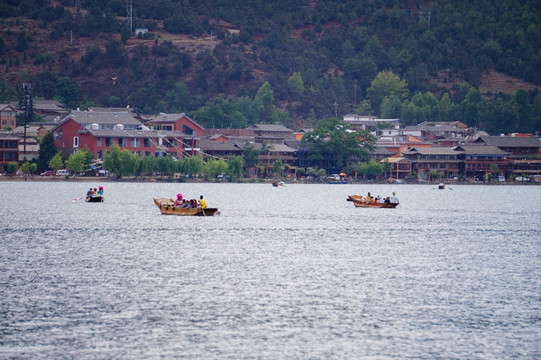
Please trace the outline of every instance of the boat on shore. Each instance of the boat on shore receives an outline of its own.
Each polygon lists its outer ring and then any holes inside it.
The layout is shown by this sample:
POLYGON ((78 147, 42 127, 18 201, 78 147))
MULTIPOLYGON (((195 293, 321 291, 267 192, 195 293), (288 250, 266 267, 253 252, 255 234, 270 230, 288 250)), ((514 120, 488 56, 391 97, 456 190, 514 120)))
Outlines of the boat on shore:
POLYGON ((176 207, 172 199, 162 198, 153 198, 154 202, 156 206, 160 209, 161 214, 167 215, 190 216, 213 216, 219 213, 218 208, 207 208, 203 209, 199 207, 195 208, 188 208, 176 207))
POLYGON ((104 196, 102 195, 92 195, 90 196, 86 196, 85 201, 86 202, 104 202, 104 196))
POLYGON ((349 195, 347 199, 347 201, 352 201, 355 207, 370 208, 396 208, 398 205, 398 203, 391 203, 387 202, 381 203, 370 202, 368 203, 366 202, 364 197, 360 195, 349 195))

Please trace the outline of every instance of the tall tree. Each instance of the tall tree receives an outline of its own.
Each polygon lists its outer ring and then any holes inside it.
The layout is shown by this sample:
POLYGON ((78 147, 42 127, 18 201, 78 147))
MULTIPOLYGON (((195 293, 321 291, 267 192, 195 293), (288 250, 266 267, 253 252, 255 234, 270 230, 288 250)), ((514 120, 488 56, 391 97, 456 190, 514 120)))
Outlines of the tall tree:
POLYGON ((373 105, 378 108, 384 98, 394 95, 400 100, 405 99, 409 92, 407 83, 397 75, 387 69, 378 73, 367 90, 367 93, 373 105))
POLYGON ((41 142, 38 154, 37 165, 39 171, 43 171, 49 169, 49 161, 58 153, 58 149, 54 141, 54 137, 52 133, 48 133, 48 134, 44 136, 41 142))

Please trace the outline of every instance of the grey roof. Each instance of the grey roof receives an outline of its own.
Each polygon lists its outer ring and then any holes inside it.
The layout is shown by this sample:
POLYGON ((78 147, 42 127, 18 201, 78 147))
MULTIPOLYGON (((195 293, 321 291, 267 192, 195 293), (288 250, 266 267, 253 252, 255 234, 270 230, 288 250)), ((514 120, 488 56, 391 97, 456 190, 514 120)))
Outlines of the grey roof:
POLYGON ((239 152, 243 149, 240 147, 233 143, 227 142, 216 142, 210 141, 206 139, 201 139, 198 143, 199 148, 204 151, 222 151, 239 152))
POLYGON ((461 152, 468 155, 507 155, 508 153, 502 150, 498 146, 484 145, 462 145, 455 148, 456 151, 461 152))
POLYGON ((369 154, 378 155, 384 155, 389 156, 397 153, 395 152, 390 151, 385 147, 376 146, 374 150, 369 152, 369 154))
POLYGON ((294 131, 282 125, 278 124, 256 124, 252 126, 252 128, 257 129, 264 131, 271 131, 288 132, 292 132, 294 131))
POLYGON ((457 154, 455 150, 449 147, 434 147, 426 148, 420 147, 422 148, 413 148, 409 151, 405 153, 409 154, 418 153, 424 155, 455 155, 457 154))
MULTIPOLYGON (((282 143, 274 143, 270 144, 266 144, 270 147, 270 152, 294 152, 298 150, 294 148, 292 148, 282 143)), ((261 149, 262 145, 261 143, 250 143, 248 144, 244 143, 236 144, 243 149, 247 146, 252 146, 256 149, 261 149)))
POLYGON ((114 125, 118 124, 127 125, 141 125, 141 122, 128 113, 128 111, 118 112, 107 112, 85 111, 73 111, 62 119, 60 123, 61 124, 65 122, 69 119, 73 119, 77 123, 82 125, 95 123, 100 124, 105 124, 114 125))
POLYGON ((476 140, 477 143, 481 142, 489 145, 501 147, 541 147, 541 139, 536 137, 522 137, 500 136, 482 136, 476 140))
POLYGON ((159 113, 159 114, 153 117, 150 121, 152 123, 173 123, 177 121, 181 118, 184 117, 189 117, 184 113, 171 114, 167 113, 159 113))

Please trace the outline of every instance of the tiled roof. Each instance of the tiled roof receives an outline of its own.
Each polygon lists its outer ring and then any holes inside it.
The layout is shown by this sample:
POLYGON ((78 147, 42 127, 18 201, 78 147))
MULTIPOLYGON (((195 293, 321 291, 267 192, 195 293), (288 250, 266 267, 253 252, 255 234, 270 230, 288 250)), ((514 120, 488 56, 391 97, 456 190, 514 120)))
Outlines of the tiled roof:
POLYGON ((476 140, 477 143, 481 142, 489 145, 501 147, 541 147, 541 142, 540 138, 534 137, 522 137, 500 136, 483 136, 476 140))
POLYGON ((404 153, 411 154, 418 153, 424 155, 455 155, 457 154, 455 150, 449 147, 435 147, 425 148, 419 147, 421 148, 414 148, 409 151, 404 153))
POLYGON ((69 119, 72 119, 78 123, 82 125, 95 123, 100 124, 105 124, 114 125, 118 124, 129 125, 139 125, 142 123, 136 119, 132 116, 126 111, 122 112, 107 112, 85 111, 73 111, 65 117, 60 123, 63 123, 69 119))
POLYGON ((154 117, 149 121, 152 123, 173 123, 177 121, 183 117, 189 117, 184 113, 173 114, 165 113, 160 113, 154 117))
POLYGON ((256 124, 252 126, 252 128, 257 129, 264 131, 272 131, 277 132, 275 131, 282 132, 292 132, 294 131, 282 125, 278 124, 256 124))
POLYGON ((461 152, 465 154, 472 155, 506 155, 507 153, 496 146, 484 145, 462 145, 455 148, 456 151, 461 152))

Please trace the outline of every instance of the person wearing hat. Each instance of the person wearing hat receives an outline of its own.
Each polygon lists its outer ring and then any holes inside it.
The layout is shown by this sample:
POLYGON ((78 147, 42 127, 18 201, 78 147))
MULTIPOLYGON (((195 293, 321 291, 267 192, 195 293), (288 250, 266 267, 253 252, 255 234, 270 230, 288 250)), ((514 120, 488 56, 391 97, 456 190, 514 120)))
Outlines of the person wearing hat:
POLYGON ((175 206, 179 206, 181 205, 183 201, 183 197, 182 194, 178 193, 177 196, 177 198, 175 202, 175 206))
POLYGON ((101 185, 98 189, 97 195, 103 195, 103 188, 101 185))

